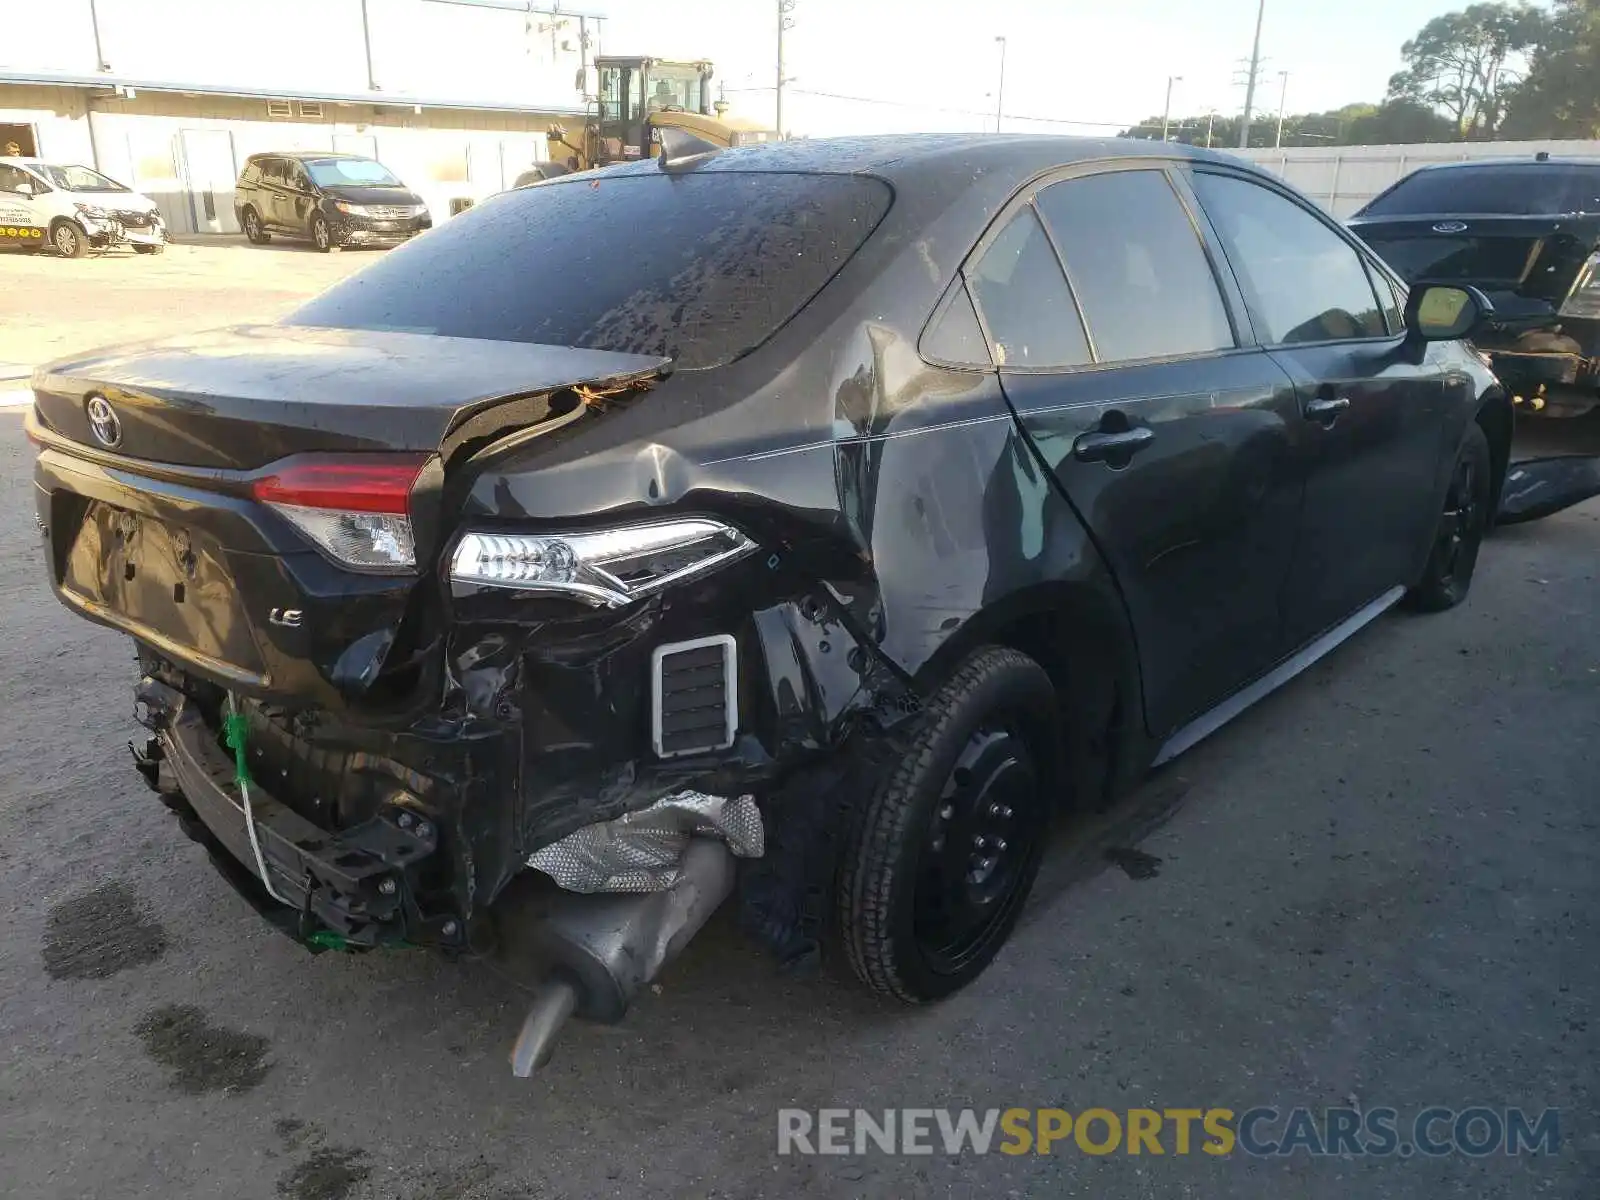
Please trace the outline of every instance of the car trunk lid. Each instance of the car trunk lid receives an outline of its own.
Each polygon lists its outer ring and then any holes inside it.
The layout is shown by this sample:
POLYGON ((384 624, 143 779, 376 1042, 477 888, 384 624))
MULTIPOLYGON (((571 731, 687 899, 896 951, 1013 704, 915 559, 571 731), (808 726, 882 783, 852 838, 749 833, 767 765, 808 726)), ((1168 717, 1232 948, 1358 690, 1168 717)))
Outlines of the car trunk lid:
POLYGON ((565 347, 397 332, 271 325, 243 326, 99 352, 46 365, 32 379, 37 414, 44 426, 81 445, 111 451, 120 457, 174 466, 249 471, 293 454, 309 452, 450 452, 463 434, 475 440, 530 421, 516 400, 583 386, 606 387, 629 380, 655 378, 669 367, 662 357, 565 347), (116 422, 115 437, 96 436, 87 401, 97 394, 109 403, 116 422))

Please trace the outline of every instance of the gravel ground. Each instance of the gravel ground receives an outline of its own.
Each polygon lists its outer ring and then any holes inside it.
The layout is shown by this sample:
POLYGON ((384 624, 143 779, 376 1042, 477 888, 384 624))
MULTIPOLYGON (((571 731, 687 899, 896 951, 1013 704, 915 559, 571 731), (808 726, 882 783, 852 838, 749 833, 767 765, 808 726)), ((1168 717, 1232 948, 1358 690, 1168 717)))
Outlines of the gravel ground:
MULTIPOLYGON (((504 1058, 523 1009, 518 989, 479 964, 452 965, 420 953, 311 957, 269 931, 225 885, 130 768, 129 644, 70 616, 50 598, 34 534, 28 451, 16 414, 0 414, 0 903, 12 916, 0 931, 0 1192, 23 1199, 513 1200, 532 1197, 1023 1196, 1323 1198, 1594 1197, 1600 1173, 1594 997, 1600 990, 1596 716, 1600 716, 1600 501, 1494 537, 1467 605, 1436 617, 1390 616, 1159 775, 1089 835, 1056 846, 1023 926, 991 971, 968 991, 933 1009, 906 1012, 864 999, 832 970, 818 980, 786 980, 719 919, 620 1027, 571 1026, 546 1073, 514 1081, 504 1058), (1144 1155, 778 1157, 779 1107, 1318 1107, 1351 1103, 1413 1111, 1428 1105, 1560 1108, 1563 1140, 1556 1156, 1322 1159, 1144 1155)), ((217 297, 208 313, 174 299, 166 327, 270 314, 308 286, 293 270, 332 271, 348 258, 237 251, 280 283, 241 297, 205 262, 194 294, 217 297)), ((181 246, 161 261, 34 261, 25 268, 136 273, 182 264, 181 246)), ((0 359, 37 355, 0 340, 0 359)), ((99 324, 69 347, 102 339, 99 324)))

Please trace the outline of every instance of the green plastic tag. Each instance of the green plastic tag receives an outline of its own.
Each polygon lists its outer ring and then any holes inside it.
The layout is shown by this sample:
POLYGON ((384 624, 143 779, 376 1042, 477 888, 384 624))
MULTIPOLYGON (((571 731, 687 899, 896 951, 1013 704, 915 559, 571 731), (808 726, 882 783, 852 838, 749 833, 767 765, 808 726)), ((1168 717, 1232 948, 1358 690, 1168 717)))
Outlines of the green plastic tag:
POLYGON ((230 713, 224 717, 223 727, 225 743, 234 752, 235 764, 235 781, 243 784, 249 784, 253 782, 250 776, 246 758, 247 734, 248 723, 244 714, 230 713))

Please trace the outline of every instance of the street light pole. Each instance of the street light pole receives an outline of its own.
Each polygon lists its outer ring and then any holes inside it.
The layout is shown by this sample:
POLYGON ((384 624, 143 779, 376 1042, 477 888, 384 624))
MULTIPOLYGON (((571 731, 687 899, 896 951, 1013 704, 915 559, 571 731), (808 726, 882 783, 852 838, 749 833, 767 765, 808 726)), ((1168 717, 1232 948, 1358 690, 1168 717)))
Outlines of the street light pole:
POLYGON ((1280 72, 1282 84, 1275 142, 1275 149, 1281 149, 1286 106, 1287 83, 1290 72, 1285 70, 1280 72))
POLYGON ((784 50, 784 32, 794 24, 789 14, 793 12, 796 0, 777 0, 778 29, 777 34, 776 118, 776 132, 780 141, 785 137, 783 116, 784 100, 784 89, 786 82, 784 50))
POLYGON ((1182 81, 1182 77, 1169 76, 1167 80, 1166 97, 1163 114, 1162 125, 1162 142, 1168 142, 1171 103, 1174 83, 1182 81))
POLYGON ((1000 48, 999 71, 999 77, 996 100, 996 133, 1000 134, 1003 111, 1003 93, 1005 72, 1006 38, 998 35, 995 39, 1000 48))
POLYGON ((1254 42, 1247 84, 1246 96, 1240 134, 1239 149, 1248 149, 1252 114, 1254 105, 1255 90, 1260 63, 1260 46, 1266 0, 1259 0, 1258 11, 1254 42))
POLYGON ((1208 111, 1208 115, 1205 145, 1208 149, 1212 147, 1212 140, 1214 120, 1217 111, 1213 108, 1208 111))

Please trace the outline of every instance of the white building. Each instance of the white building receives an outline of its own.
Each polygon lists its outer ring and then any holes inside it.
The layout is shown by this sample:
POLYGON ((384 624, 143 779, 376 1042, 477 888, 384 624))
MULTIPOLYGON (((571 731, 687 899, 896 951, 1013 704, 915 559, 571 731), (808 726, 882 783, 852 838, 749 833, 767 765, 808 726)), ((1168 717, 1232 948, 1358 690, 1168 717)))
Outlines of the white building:
POLYGON ((436 217, 507 186, 533 162, 548 158, 545 133, 552 122, 573 123, 582 116, 603 17, 567 9, 554 0, 399 0, 49 0, 46 36, 0 37, 0 153, 9 142, 53 161, 88 164, 156 199, 174 233, 235 232, 232 187, 248 154, 309 148, 349 151, 376 156, 427 200, 436 217))

